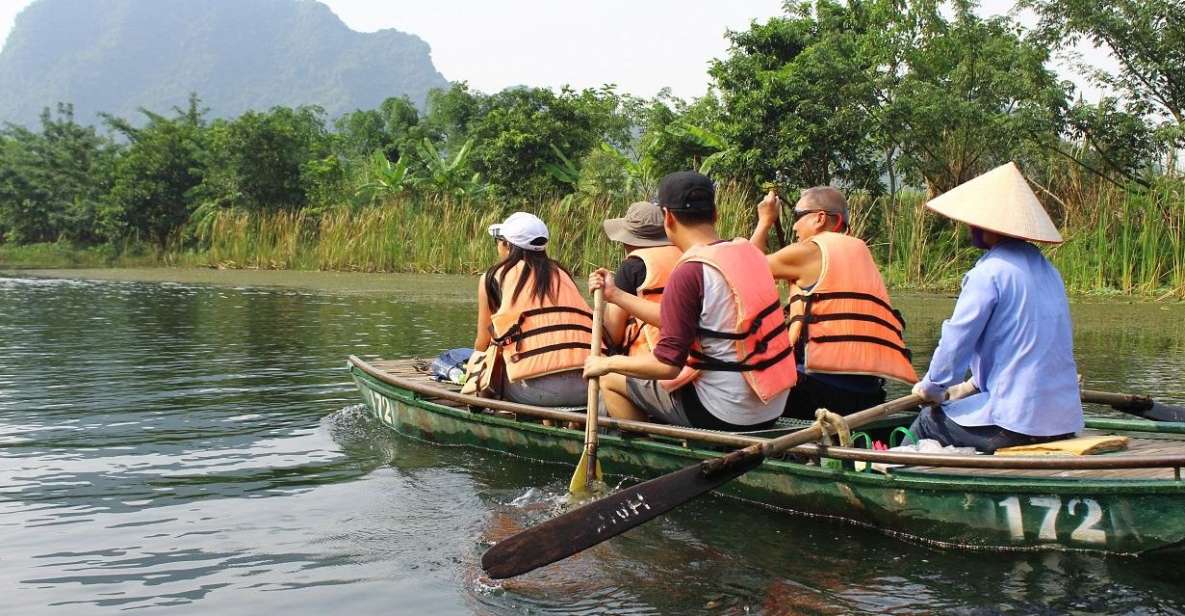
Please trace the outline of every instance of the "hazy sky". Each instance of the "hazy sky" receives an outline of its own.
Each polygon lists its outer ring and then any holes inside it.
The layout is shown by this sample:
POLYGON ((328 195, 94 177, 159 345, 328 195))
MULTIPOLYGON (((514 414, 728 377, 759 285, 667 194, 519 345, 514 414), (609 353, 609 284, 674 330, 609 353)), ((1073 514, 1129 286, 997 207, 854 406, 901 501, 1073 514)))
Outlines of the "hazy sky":
MULTIPOLYGON (((709 59, 726 55, 725 29, 745 29, 752 19, 764 20, 781 12, 782 0, 599 0, 588 2, 558 2, 554 0, 438 0, 407 2, 399 0, 322 0, 352 29, 367 32, 389 27, 416 34, 431 45, 434 65, 450 81, 466 80, 479 91, 494 92, 513 85, 594 87, 614 82, 622 92, 649 97, 666 85, 677 95, 686 98, 703 95, 708 85, 707 68, 709 59)), ((16 14, 33 0, 0 0, 0 39, 6 39, 16 14)), ((981 13, 1001 13, 1011 9, 1012 0, 983 0, 981 13)), ((1075 78, 1071 70, 1060 69, 1065 78, 1075 78)))

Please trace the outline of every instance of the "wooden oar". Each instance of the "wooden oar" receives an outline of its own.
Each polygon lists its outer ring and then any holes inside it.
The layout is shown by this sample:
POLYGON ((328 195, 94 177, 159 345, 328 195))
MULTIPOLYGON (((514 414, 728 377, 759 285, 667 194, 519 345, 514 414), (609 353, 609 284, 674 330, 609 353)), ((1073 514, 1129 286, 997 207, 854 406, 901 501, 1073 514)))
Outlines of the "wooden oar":
POLYGON ((1145 396, 1129 394, 1122 394, 1088 390, 1081 390, 1081 397, 1083 402, 1109 405, 1113 409, 1143 418, 1157 421, 1178 422, 1185 422, 1185 407, 1164 404, 1145 396))
MULTIPOLYGON (((778 455, 791 448, 821 438, 819 426, 813 426, 761 443, 752 445, 717 458, 708 459, 677 471, 628 488, 557 517, 497 543, 482 555, 482 567, 491 577, 499 579, 517 576, 575 554, 655 518, 761 465, 765 458, 778 455)), ((923 400, 914 394, 844 417, 849 427, 856 428, 889 414, 918 406, 923 400)))
MULTIPOLYGON (((591 490, 597 482, 601 482, 603 475, 597 455, 598 438, 599 378, 593 378, 588 380, 588 385, 584 449, 573 476, 570 481, 569 492, 579 495, 584 494, 591 490)), ((590 355, 595 357, 600 355, 602 340, 604 305, 603 289, 597 288, 593 293, 594 307, 590 355)))

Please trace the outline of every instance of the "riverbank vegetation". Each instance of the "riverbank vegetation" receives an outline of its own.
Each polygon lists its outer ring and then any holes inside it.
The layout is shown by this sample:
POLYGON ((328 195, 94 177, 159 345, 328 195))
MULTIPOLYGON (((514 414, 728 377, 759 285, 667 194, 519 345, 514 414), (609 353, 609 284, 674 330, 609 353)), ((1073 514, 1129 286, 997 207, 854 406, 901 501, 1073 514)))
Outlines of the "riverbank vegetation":
POLYGON ((424 112, 399 97, 331 121, 317 107, 279 107, 223 119, 208 119, 197 96, 182 110, 143 110, 139 119, 108 117, 102 130, 77 124, 67 103, 43 114, 39 130, 7 125, 0 134, 0 265, 34 264, 38 254, 86 254, 118 265, 120 259, 232 267, 398 271, 474 272, 494 256, 484 228, 517 208, 536 212, 552 226, 557 256, 578 270, 619 261, 619 249, 604 239, 599 223, 633 201, 652 197, 658 178, 671 171, 694 167, 718 180, 723 231, 745 236, 753 225, 754 206, 768 182, 778 184, 790 203, 799 189, 828 182, 843 187, 852 197, 855 231, 872 245, 890 283, 897 288, 952 289, 976 255, 958 228, 924 210, 923 201, 1007 160, 1018 161, 1068 241, 1048 250, 1072 290, 1185 298, 1185 189, 1177 159, 1185 143, 1185 31, 1171 0, 1024 0, 1039 21, 1026 29, 1009 17, 980 17, 966 1, 876 0, 851 4, 820 0, 808 5, 788 5, 785 15, 730 34, 731 52, 709 68, 713 88, 703 97, 685 102, 664 93, 647 100, 619 93, 611 86, 579 91, 520 87, 485 95, 459 83, 432 93, 424 112), (1081 66, 1108 95, 1089 103, 1052 71, 1053 55, 1085 38, 1113 53, 1121 67, 1110 74, 1081 66))

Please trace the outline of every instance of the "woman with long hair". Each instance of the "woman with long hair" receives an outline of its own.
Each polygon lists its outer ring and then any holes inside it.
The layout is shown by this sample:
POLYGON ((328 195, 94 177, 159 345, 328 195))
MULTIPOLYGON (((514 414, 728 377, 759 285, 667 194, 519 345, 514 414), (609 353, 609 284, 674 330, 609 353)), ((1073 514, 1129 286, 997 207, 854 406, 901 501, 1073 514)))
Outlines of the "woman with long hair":
POLYGON ((544 222, 530 213, 515 212, 505 222, 489 226, 489 233, 495 239, 500 260, 481 276, 478 287, 478 321, 474 349, 485 356, 479 371, 479 389, 483 394, 523 403, 550 406, 580 406, 586 401, 587 387, 580 372, 590 349, 592 312, 567 270, 545 253, 550 235, 544 222))

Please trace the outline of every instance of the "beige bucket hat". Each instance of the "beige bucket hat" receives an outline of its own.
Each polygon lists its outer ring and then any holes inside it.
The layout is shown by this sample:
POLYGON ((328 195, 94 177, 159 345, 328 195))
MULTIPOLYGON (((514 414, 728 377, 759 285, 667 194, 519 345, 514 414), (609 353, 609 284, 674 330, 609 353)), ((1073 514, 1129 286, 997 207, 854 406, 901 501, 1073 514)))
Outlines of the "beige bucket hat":
POLYGON ((926 207, 951 219, 1003 235, 1031 241, 1050 243, 1060 243, 1064 241, 1061 235, 1014 162, 1010 162, 962 184, 928 202, 926 207))
POLYGON ((643 201, 631 204, 627 210, 625 217, 621 218, 608 219, 603 222, 603 227, 606 234, 611 240, 635 247, 650 247, 667 246, 672 244, 665 232, 663 225, 663 212, 660 207, 652 203, 643 201))

